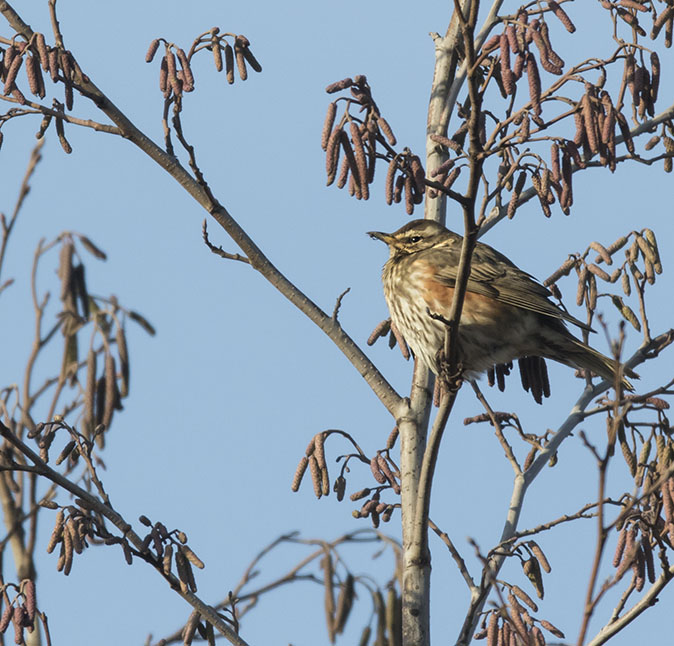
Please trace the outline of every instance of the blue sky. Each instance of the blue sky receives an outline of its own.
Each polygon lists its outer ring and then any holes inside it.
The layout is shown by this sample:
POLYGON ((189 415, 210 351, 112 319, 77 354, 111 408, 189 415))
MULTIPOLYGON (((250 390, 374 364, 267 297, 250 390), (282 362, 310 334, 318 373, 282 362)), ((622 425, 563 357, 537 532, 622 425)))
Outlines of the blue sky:
MULTIPOLYGON (((298 529, 308 538, 331 538, 366 525, 350 516, 357 504, 315 499, 308 481, 297 495, 290 492, 291 475, 312 434, 335 427, 354 434, 367 453, 381 447, 392 427, 391 419, 358 375, 326 337, 246 265, 216 259, 200 241, 204 212, 160 169, 125 140, 69 126, 73 155, 65 156, 51 133, 30 195, 11 242, 4 274, 18 281, 3 296, 1 384, 19 381, 31 337, 27 276, 37 240, 67 230, 85 233, 109 253, 107 263, 92 260, 87 267, 88 288, 95 294, 116 294, 122 303, 145 314, 159 331, 153 339, 131 325, 132 390, 107 439, 105 482, 114 506, 131 522, 141 513, 185 532, 207 568, 198 577, 200 597, 211 602, 226 597, 252 556, 279 534, 298 529)), ((213 26, 247 36, 264 72, 228 88, 205 52, 195 66, 197 90, 184 101, 183 124, 214 193, 281 270, 327 312, 348 286, 339 319, 354 339, 363 344, 376 324, 387 315, 379 278, 387 251, 364 234, 370 230, 395 230, 407 220, 403 208, 385 206, 381 177, 369 202, 358 202, 325 182, 320 132, 328 99, 323 87, 345 76, 366 73, 378 104, 402 144, 422 155, 433 58, 430 31, 445 32, 448 3, 346 2, 335 5, 305 1, 246 3, 116 2, 113 11, 95 4, 61 0, 58 7, 66 44, 95 83, 149 136, 160 142, 162 99, 157 87, 158 65, 143 62, 148 43, 160 35, 187 48, 195 36, 213 26)), ((547 221, 532 202, 483 238, 540 279, 595 239, 606 244, 633 229, 655 229, 667 273, 674 246, 670 177, 659 168, 623 166, 614 175, 595 169, 577 176, 571 217, 558 211, 547 221)), ((43 554, 53 519, 45 511, 38 583, 40 607, 48 614, 55 644, 143 644, 148 633, 163 637, 184 622, 191 611, 150 567, 139 564, 129 569, 117 548, 92 548, 77 559, 69 578, 55 572, 56 557, 43 554)), ((471 393, 463 389, 441 449, 431 515, 469 557, 468 536, 487 549, 500 535, 513 475, 487 425, 463 427, 462 418, 481 412, 471 393)), ((594 546, 591 520, 540 539, 553 567, 539 615, 552 621, 574 640, 594 546)), ((320 587, 305 582, 262 600, 245 622, 242 635, 252 644, 327 644, 320 587)), ((520 526, 527 527, 574 511, 596 493, 596 477, 592 457, 573 438, 562 447, 557 467, 545 471, 531 492, 520 526)), ((531 433, 559 426, 582 390, 569 368, 549 366, 554 397, 539 407, 520 391, 515 377, 505 393, 487 393, 498 410, 515 410, 531 433)), ((436 640, 455 636, 469 598, 443 546, 433 537, 433 623, 436 640)), ((26 120, 4 126, 2 211, 9 212, 39 123, 26 120)), ((559 32, 560 50, 568 63, 592 48, 609 25, 604 15, 575 2, 576 36, 559 32)), ((658 607, 613 642, 619 645, 663 639, 673 592, 667 588, 658 607)), ((400 393, 407 389, 412 368, 381 342, 366 351, 400 393)), ((665 273, 649 293, 654 334, 672 326, 672 278, 665 273)), ((384 583, 391 565, 370 560, 374 547, 348 551, 355 572, 374 570, 384 583)), ((642 367, 639 389, 648 389, 671 375, 671 349, 658 364, 642 367)), ((49 32, 46 3, 15 3, 15 7, 34 29, 49 32)), ((290 568, 304 552, 289 549, 270 559, 270 575, 290 568)), ((363 609, 350 622, 343 643, 354 643, 370 607, 363 598, 363 609)), ((40 285, 54 289, 55 255, 44 267, 40 285)), ((661 87, 660 109, 672 104, 674 89, 669 79, 661 87)), ((213 243, 235 250, 214 222, 209 224, 213 243)), ((367 485, 370 475, 352 470, 349 492, 367 485)), ((572 314, 583 316, 574 304, 575 285, 561 283, 572 314)), ((96 118, 84 99, 76 95, 74 114, 96 118)), ((616 459, 610 483, 625 482, 626 467, 616 459)), ((524 587, 522 575, 511 565, 502 576, 524 587)), ((604 311, 614 332, 619 318, 607 299, 604 311)), ((586 424, 585 431, 601 443, 603 426, 586 424)), ((348 449, 337 440, 327 445, 332 458, 348 449)), ((638 347, 640 337, 628 329, 628 350, 638 347)), ((606 340, 598 333, 593 346, 606 352, 606 340)), ((599 53, 606 56, 614 46, 607 37, 599 53)), ((458 212, 451 209, 447 221, 459 226, 458 212)))

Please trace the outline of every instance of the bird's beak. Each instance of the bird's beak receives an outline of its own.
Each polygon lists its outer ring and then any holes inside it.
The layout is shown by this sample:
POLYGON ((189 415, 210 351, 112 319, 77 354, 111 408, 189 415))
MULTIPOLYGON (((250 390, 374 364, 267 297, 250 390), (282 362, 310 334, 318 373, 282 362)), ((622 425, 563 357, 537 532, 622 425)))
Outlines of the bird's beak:
POLYGON ((393 245, 395 248, 397 240, 390 234, 374 231, 366 232, 371 238, 383 241, 389 246, 393 245))

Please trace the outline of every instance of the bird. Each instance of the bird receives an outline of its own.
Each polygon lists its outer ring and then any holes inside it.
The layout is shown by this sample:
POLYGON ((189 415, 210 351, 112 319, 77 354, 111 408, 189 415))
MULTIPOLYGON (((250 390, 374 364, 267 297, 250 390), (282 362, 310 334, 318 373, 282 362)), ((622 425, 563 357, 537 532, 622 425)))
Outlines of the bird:
MULTIPOLYGON (((503 254, 484 243, 477 242, 475 246, 458 331, 458 354, 463 377, 474 379, 494 366, 526 357, 540 357, 554 360, 572 368, 588 370, 611 382, 615 380, 616 362, 592 348, 571 334, 565 325, 569 322, 582 330, 593 331, 591 327, 571 315, 551 300, 552 293, 532 276, 519 268, 503 254)), ((387 244, 391 255, 383 268, 382 279, 385 297, 393 324, 397 327, 415 355, 437 376, 440 372, 446 327, 455 288, 463 238, 435 221, 422 219, 410 221, 392 234, 372 230, 368 235, 387 244)), ((627 390, 634 390, 631 384, 623 375, 622 384, 627 390)), ((631 370, 625 369, 627 375, 638 378, 631 370)))

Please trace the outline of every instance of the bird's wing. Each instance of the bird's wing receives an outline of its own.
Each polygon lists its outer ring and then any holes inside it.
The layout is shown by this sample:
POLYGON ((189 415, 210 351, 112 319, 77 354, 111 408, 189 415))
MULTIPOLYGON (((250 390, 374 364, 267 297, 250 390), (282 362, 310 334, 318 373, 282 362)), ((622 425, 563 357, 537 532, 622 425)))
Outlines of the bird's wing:
MULTIPOLYGON (((478 243, 474 251, 471 263, 471 271, 467 287, 468 291, 489 297, 510 305, 569 322, 585 330, 592 331, 591 327, 572 316, 550 301, 551 292, 531 276, 517 267, 505 256, 487 245, 478 243)), ((458 261, 458 256, 450 262, 438 262, 441 258, 433 259, 436 267, 442 267, 436 272, 435 279, 443 284, 454 287, 456 280, 458 261)))

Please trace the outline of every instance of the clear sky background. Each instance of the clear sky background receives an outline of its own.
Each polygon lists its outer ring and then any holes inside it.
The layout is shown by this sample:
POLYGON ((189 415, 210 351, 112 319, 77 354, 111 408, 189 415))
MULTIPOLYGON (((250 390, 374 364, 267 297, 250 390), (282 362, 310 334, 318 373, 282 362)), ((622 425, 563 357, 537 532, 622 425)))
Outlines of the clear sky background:
MULTIPOLYGON (((234 587, 249 560, 277 535, 298 529, 307 538, 331 538, 368 525, 350 516, 357 503, 316 500, 308 479, 298 494, 290 493, 291 476, 312 434, 334 427, 353 433, 367 453, 382 447, 394 424, 354 369, 322 334, 248 266, 215 258, 200 241, 203 212, 169 176, 125 140, 68 126, 73 153, 65 156, 51 131, 29 197, 10 245, 4 276, 16 276, 16 284, 2 295, 0 384, 18 382, 30 348, 32 313, 27 296, 30 264, 37 241, 69 230, 84 233, 109 253, 107 263, 91 260, 86 268, 90 292, 116 294, 122 303, 145 314, 159 331, 153 339, 131 324, 128 330, 132 362, 131 393, 107 438, 105 480, 113 505, 131 522, 141 513, 184 531, 207 568, 198 574, 199 595, 208 602, 220 601, 234 587)), ((402 206, 385 206, 381 167, 371 201, 359 203, 334 187, 326 188, 320 134, 328 99, 323 87, 346 76, 366 73, 379 107, 401 142, 423 156, 427 107, 434 57, 429 31, 445 32, 451 2, 341 2, 186 3, 167 0, 105 4, 60 0, 58 7, 65 40, 86 73, 149 136, 160 143, 162 99, 157 87, 158 65, 143 62, 148 43, 159 35, 188 48, 194 37, 214 26, 247 36, 264 71, 229 88, 205 51, 195 65, 197 91, 185 98, 183 125, 214 193, 281 270, 324 309, 331 312, 337 295, 350 286, 339 316, 343 326, 361 345, 387 313, 379 280, 387 250, 364 234, 370 230, 394 231, 408 219, 402 206)), ((612 174, 599 169, 575 177, 573 211, 567 218, 555 207, 548 221, 532 202, 483 238, 541 280, 594 239, 607 244, 631 230, 650 226, 658 235, 665 273, 649 291, 653 335, 673 326, 671 262, 674 252, 671 176, 658 169, 629 164, 612 174)), ((161 638, 183 623, 191 610, 148 565, 126 566, 119 548, 93 548, 77 558, 69 578, 56 572, 56 556, 44 554, 53 518, 43 513, 38 588, 41 609, 47 612, 55 644, 143 644, 149 632, 161 638)), ((452 537, 477 572, 466 537, 474 537, 485 551, 499 538, 510 495, 513 473, 488 425, 463 427, 462 418, 482 412, 468 388, 460 393, 441 451, 430 516, 452 537)), ((594 545, 592 520, 539 538, 553 566, 538 616, 554 622, 575 642, 594 545)), ((242 635, 250 644, 326 644, 321 587, 304 582, 264 598, 244 623, 242 635)), ((596 475, 592 457, 573 438, 562 446, 557 467, 546 470, 530 493, 520 526, 526 528, 574 511, 596 495, 596 475)), ((583 387, 568 368, 549 364, 553 397, 538 407, 512 377, 505 394, 488 391, 494 409, 517 411, 527 431, 539 433, 563 422, 583 387)), ((435 644, 454 640, 468 603, 468 593, 441 543, 433 537, 433 628, 435 644)), ((613 51, 608 17, 590 2, 568 5, 579 31, 573 37, 555 28, 555 42, 567 63, 613 51)), ((39 123, 23 119, 3 129, 1 210, 10 211, 39 123)), ((666 589, 657 608, 614 640, 615 644, 655 643, 670 635, 674 590, 666 589)), ((412 366, 381 342, 366 351, 400 393, 407 391, 412 366)), ((646 390, 672 375, 672 349, 658 362, 642 367, 639 388, 646 390)), ((391 563, 372 562, 373 547, 348 551, 354 572, 374 571, 383 583, 391 563)), ((14 6, 34 29, 50 33, 46 2, 15 2, 14 6)), ((259 581, 288 569, 307 552, 288 549, 271 558, 259 581)), ((354 644, 371 608, 364 595, 341 643, 354 644)), ((56 254, 43 267, 40 285, 55 291, 56 254)), ((352 470, 348 492, 370 484, 369 472, 352 470)), ((515 562, 504 569, 503 577, 530 590, 515 562)), ((661 86, 660 110, 674 102, 671 75, 661 86)), ((585 317, 574 305, 575 283, 561 283, 572 314, 585 317)), ((625 483, 626 466, 618 458, 611 473, 611 485, 625 483)), ((615 333, 619 317, 606 298, 600 306, 615 333)), ((97 117, 83 98, 76 96, 74 115, 97 117)), ((600 424, 582 426, 600 446, 606 433, 600 424)), ((211 222, 212 241, 234 251, 223 232, 211 222)), ((335 438, 326 449, 332 459, 348 449, 335 438)), ((611 610, 605 606, 592 624, 591 635, 602 626, 611 610)), ((628 327, 628 353, 637 349, 641 337, 628 327)), ((447 223, 460 228, 460 215, 451 208, 447 223)), ((607 341, 598 333, 593 346, 607 353, 607 341)), ((398 515, 384 530, 398 536, 398 515)))

